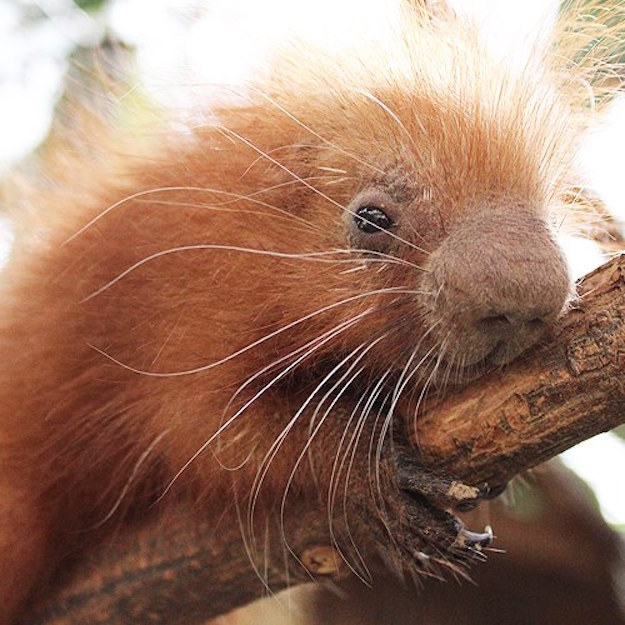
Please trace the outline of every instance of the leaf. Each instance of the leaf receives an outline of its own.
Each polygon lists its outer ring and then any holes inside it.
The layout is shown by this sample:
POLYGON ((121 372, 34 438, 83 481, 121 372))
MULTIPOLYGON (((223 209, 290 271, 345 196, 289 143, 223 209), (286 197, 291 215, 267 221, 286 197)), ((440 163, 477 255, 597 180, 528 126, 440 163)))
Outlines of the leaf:
POLYGON ((88 11, 96 11, 102 8, 102 6, 106 4, 109 0, 73 0, 74 4, 81 9, 88 11))

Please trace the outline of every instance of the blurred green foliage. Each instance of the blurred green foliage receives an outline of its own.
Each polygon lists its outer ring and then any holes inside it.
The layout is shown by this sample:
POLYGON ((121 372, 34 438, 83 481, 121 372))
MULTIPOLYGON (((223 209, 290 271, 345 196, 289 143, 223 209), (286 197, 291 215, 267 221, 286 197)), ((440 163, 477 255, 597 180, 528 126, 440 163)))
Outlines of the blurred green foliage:
POLYGON ((74 4, 80 8, 84 10, 91 11, 96 11, 102 8, 106 4, 107 4, 109 0, 73 0, 74 4))
POLYGON ((625 440, 625 425, 622 425, 612 431, 622 439, 625 440))

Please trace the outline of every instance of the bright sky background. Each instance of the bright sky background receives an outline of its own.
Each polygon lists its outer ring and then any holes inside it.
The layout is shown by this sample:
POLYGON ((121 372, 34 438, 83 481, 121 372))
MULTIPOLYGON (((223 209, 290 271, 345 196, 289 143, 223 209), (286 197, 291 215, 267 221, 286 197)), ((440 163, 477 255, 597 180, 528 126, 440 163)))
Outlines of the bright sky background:
MULTIPOLYGON (((288 0, 171 0, 118 0, 111 5, 109 14, 102 21, 76 9, 71 0, 0 0, 0 173, 35 148, 47 132, 54 103, 61 93, 61 83, 65 70, 67 52, 78 42, 86 44, 99 39, 106 20, 124 41, 136 45, 143 83, 156 98, 173 107, 188 107, 198 93, 191 85, 221 82, 242 82, 253 72, 262 71, 264 59, 274 43, 292 32, 329 46, 343 46, 353 32, 379 28, 382 11, 387 17, 396 5, 396 0, 317 0, 311 3, 288 0), (52 18, 27 31, 17 28, 17 6, 31 3, 52 18)), ((480 25, 493 53, 520 59, 537 31, 547 36, 558 6, 551 0, 451 0, 459 12, 480 25)), ((607 120, 590 135, 580 156, 580 167, 587 173, 589 184, 597 190, 620 223, 625 224, 625 196, 623 180, 623 147, 625 143, 625 101, 617 101, 607 120)), ((596 491, 607 520, 625 525, 625 488, 621 480, 625 472, 625 443, 612 434, 605 434, 568 451, 563 457, 596 491)), ((602 261, 595 244, 568 236, 566 243, 576 275, 582 275, 602 261)), ((10 232, 0 218, 0 265, 10 243, 10 232)))

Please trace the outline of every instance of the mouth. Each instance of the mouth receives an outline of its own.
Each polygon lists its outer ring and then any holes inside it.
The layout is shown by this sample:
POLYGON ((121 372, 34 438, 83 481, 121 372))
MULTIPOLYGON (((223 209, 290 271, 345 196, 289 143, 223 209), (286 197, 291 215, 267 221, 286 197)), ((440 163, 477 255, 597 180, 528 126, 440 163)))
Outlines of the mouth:
MULTIPOLYGON (((457 372, 452 381, 456 381, 455 385, 464 385, 477 379, 493 371, 500 370, 513 362, 528 350, 532 346, 523 346, 502 340, 496 343, 487 353, 479 358, 472 359, 470 362, 464 361, 462 367, 457 367, 457 372)), ((458 361, 457 355, 451 362, 458 361)))
POLYGON ((516 353, 505 341, 499 341, 484 354, 472 354, 468 357, 460 352, 455 354, 449 359, 442 360, 440 366, 441 373, 437 377, 437 386, 463 386, 495 370, 502 368, 514 359, 520 352, 516 353), (454 372, 451 376, 446 372, 450 369, 454 372))

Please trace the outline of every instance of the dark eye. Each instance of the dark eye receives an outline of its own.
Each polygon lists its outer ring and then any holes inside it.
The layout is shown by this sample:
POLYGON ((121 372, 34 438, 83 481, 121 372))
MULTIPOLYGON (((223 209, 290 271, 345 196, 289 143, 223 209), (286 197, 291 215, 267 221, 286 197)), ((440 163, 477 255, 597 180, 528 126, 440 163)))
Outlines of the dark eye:
POLYGON ((354 220, 359 230, 368 234, 390 229, 393 225, 393 222, 387 214, 381 209, 376 206, 366 205, 357 209, 354 220))

